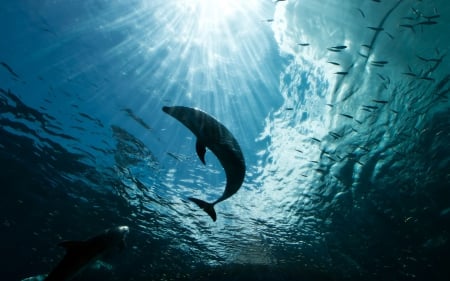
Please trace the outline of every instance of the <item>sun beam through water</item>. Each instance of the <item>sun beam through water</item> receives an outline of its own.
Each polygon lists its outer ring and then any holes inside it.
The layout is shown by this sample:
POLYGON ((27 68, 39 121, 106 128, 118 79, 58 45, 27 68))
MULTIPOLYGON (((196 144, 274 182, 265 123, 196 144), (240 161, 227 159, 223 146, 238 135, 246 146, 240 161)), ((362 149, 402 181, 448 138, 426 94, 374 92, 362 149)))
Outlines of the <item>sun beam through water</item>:
MULTIPOLYGON (((237 95, 249 94, 248 82, 243 79, 249 79, 263 81, 263 71, 272 71, 260 63, 271 47, 269 41, 271 30, 270 24, 265 20, 273 15, 274 6, 272 2, 263 2, 255 0, 236 0, 232 1, 220 0, 190 0, 168 1, 150 1, 142 0, 137 17, 138 25, 142 27, 142 36, 132 35, 138 41, 142 52, 148 51, 148 57, 153 57, 155 52, 165 51, 165 57, 162 65, 172 65, 169 77, 165 76, 163 80, 183 81, 184 97, 203 95, 202 104, 194 104, 199 107, 217 107, 218 111, 226 107, 222 105, 229 103, 237 95)), ((173 93, 169 93, 173 101, 175 101, 173 93)))

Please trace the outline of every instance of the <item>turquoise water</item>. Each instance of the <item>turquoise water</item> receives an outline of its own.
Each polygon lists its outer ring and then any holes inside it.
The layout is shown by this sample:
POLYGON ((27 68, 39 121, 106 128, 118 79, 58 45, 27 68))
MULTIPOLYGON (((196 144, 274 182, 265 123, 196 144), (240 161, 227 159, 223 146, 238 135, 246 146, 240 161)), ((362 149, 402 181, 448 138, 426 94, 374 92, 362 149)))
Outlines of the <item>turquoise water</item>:
POLYGON ((15 280, 50 272, 65 253, 57 244, 65 239, 86 239, 114 225, 130 226, 126 250, 107 259, 112 266, 86 270, 75 279, 79 280, 449 280, 450 220, 450 66, 447 55, 449 51, 450 6, 445 0, 361 1, 262 1, 186 0, 158 1, 134 0, 32 1, 21 0, 0 2, 0 170, 2 195, 0 201, 1 280, 15 280), (226 178, 217 157, 207 151, 205 167, 195 154, 195 136, 160 108, 174 105, 197 107, 214 116, 230 130, 241 146, 247 168, 244 184, 234 196, 216 206, 218 221, 214 222, 187 197, 195 197, 212 201, 222 195, 226 178))

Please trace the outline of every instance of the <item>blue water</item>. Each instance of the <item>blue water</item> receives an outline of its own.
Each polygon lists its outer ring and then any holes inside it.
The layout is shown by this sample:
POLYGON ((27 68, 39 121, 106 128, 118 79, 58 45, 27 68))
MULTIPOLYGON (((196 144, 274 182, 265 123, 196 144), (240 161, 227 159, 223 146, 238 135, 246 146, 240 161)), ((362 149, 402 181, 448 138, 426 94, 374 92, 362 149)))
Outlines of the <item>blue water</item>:
POLYGON ((57 244, 68 239, 84 240, 116 224, 131 227, 126 250, 109 258, 112 268, 87 269, 75 280, 450 280, 450 72, 449 54, 450 6, 446 0, 317 1, 309 0, 266 1, 182 0, 82 0, 5 0, 0 2, 0 147, 0 280, 17 280, 49 272, 65 254, 57 244), (216 205, 217 223, 186 198, 195 197, 211 201, 222 195, 226 177, 216 157, 208 151, 204 167, 195 154, 195 138, 187 128, 160 110, 167 104, 197 107, 216 117, 231 131, 240 144, 248 167, 244 184, 234 196, 216 205))

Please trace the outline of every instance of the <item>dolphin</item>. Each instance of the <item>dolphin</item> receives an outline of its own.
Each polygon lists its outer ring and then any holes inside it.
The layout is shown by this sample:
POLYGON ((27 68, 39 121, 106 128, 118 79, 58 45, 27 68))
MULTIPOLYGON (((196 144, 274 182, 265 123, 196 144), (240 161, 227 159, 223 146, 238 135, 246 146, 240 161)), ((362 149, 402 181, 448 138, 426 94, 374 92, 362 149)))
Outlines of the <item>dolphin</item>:
POLYGON ((78 274, 89 265, 100 259, 104 256, 112 252, 116 249, 123 249, 125 246, 125 239, 129 231, 129 226, 119 226, 104 230, 101 234, 84 241, 65 241, 58 244, 66 249, 66 254, 56 267, 48 275, 43 281, 65 281, 70 280, 78 274))
POLYGON ((176 119, 188 128, 197 137, 196 144, 196 151, 199 158, 204 165, 205 159, 206 148, 212 151, 218 159, 223 167, 226 175, 227 182, 222 196, 213 202, 209 203, 202 200, 190 197, 188 199, 196 204, 202 209, 211 217, 213 221, 216 221, 216 213, 214 209, 214 205, 230 197, 238 191, 244 180, 246 168, 244 158, 238 142, 227 128, 214 118, 206 113, 198 109, 181 106, 172 106, 174 107, 163 106, 162 110, 176 119))

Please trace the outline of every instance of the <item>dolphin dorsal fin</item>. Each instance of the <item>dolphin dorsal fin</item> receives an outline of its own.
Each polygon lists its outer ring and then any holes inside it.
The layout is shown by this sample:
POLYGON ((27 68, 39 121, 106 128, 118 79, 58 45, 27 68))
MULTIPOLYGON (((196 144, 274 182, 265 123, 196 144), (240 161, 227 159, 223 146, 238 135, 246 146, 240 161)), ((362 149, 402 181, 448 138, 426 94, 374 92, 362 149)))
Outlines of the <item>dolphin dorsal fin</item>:
POLYGON ((64 248, 68 252, 72 252, 79 249, 83 246, 85 242, 83 241, 64 241, 58 244, 58 245, 64 248))
POLYGON ((205 166, 205 160, 206 146, 198 139, 197 138, 196 145, 196 151, 199 158, 205 166))

